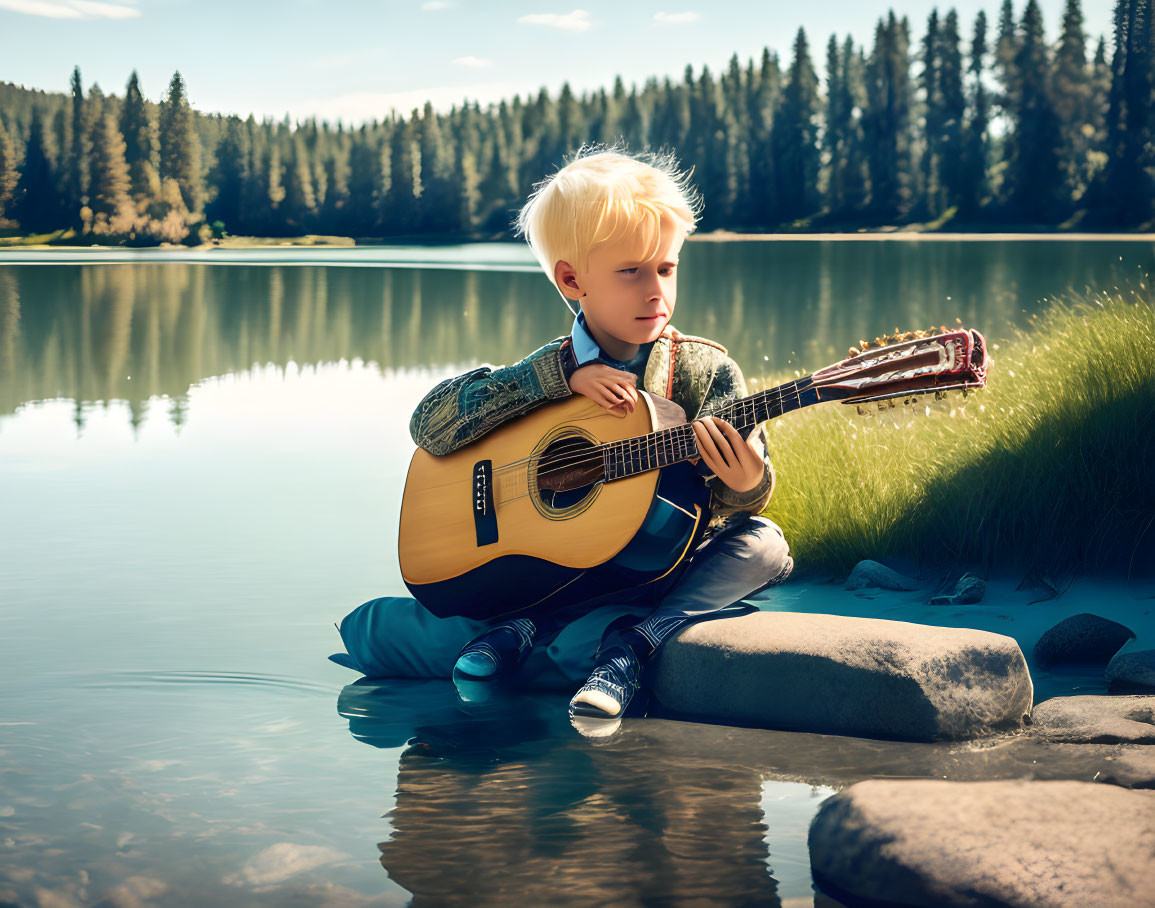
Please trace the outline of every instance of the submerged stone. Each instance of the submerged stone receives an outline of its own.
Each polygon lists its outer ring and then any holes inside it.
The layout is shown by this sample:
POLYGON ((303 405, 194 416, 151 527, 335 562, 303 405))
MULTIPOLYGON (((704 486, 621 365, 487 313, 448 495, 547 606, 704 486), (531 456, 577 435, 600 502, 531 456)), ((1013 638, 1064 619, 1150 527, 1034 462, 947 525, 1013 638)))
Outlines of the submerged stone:
POLYGON ((1019 730, 1031 708, 1033 687, 1022 652, 1013 638, 979 630, 937 627, 889 620, 814 614, 760 612, 741 617, 700 623, 684 629, 664 647, 652 689, 661 705, 675 712, 742 724, 822 733, 923 741, 971 739, 998 730, 1019 730))
POLYGON ((957 583, 954 593, 946 596, 935 596, 928 603, 932 605, 949 605, 972 604, 978 603, 984 598, 986 590, 986 582, 982 579, 970 574, 965 574, 957 583))
POLYGON ((1075 743, 1130 743, 1155 744, 1155 696, 1113 696, 1083 695, 1068 697, 1058 697, 1037 704, 1031 714, 1030 734, 1049 741, 1075 743))
POLYGON ((1006 781, 980 782, 866 780, 824 801, 808 832, 811 862, 816 882, 836 897, 873 904, 978 906, 995 905, 1133 905, 1150 903, 1152 874, 1155 870, 1155 793, 1129 790, 1096 783, 1067 781, 1006 781))
POLYGON ((1065 619, 1046 631, 1035 645, 1034 654, 1039 665, 1045 667, 1063 664, 1106 664, 1128 640, 1135 638, 1135 633, 1123 625, 1093 614, 1083 613, 1065 619))
POLYGON ((862 560, 852 570, 846 581, 845 590, 856 590, 869 587, 890 590, 900 590, 907 591, 916 589, 920 586, 918 582, 872 560, 862 560))
POLYGON ((1142 690, 1155 691, 1155 650, 1146 650, 1123 654, 1119 654, 1112 658, 1106 669, 1106 679, 1111 690, 1142 690))

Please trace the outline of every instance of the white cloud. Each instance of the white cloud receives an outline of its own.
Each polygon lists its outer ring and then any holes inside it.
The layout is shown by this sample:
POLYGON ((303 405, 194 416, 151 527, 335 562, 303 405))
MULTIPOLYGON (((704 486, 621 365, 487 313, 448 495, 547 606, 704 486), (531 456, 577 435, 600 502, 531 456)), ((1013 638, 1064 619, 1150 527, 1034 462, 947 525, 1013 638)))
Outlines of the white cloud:
POLYGON ((480 58, 473 56, 464 56, 453 59, 451 63, 471 68, 486 68, 492 65, 492 61, 488 59, 480 58))
POLYGON ((123 19, 140 17, 140 10, 127 5, 99 2, 95 0, 0 0, 0 9, 35 16, 60 19, 123 19))
POLYGON ((246 863, 239 873, 231 874, 224 878, 225 885, 242 886, 246 884, 261 886, 282 882, 301 872, 345 860, 348 856, 331 848, 282 842, 266 848, 246 863))
POLYGON ((662 11, 654 14, 654 21, 661 24, 675 25, 688 24, 701 20, 701 15, 696 12, 689 11, 677 13, 669 13, 662 11))
POLYGON ((576 9, 569 14, 561 14, 544 13, 540 14, 529 14, 518 18, 516 22, 534 25, 542 25, 566 31, 577 32, 583 32, 589 30, 592 24, 589 18, 589 12, 582 9, 576 9))
POLYGON ((421 10, 429 12, 440 11, 450 8, 455 4, 448 2, 445 0, 428 0, 428 2, 422 3, 421 10))

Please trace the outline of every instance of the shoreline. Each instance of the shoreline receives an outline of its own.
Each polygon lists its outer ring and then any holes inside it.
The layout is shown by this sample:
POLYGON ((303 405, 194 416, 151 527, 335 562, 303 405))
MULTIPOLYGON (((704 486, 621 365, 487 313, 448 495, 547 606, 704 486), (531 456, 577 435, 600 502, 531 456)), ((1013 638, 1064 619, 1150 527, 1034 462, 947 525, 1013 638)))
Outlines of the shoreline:
MULTIPOLYGON (((899 228, 892 230, 862 230, 854 232, 770 233, 744 233, 721 230, 687 236, 687 242, 719 243, 736 242, 834 242, 863 241, 952 242, 1065 241, 1088 242, 1155 242, 1155 232, 945 232, 907 230, 899 228)), ((87 252, 96 255, 107 251, 120 252, 184 251, 202 253, 215 250, 298 248, 350 249, 386 246, 427 246, 468 245, 478 243, 507 243, 521 245, 523 241, 477 237, 445 238, 400 237, 358 238, 324 235, 306 235, 298 237, 228 237, 223 240, 192 246, 168 243, 151 246, 128 246, 123 244, 36 243, 32 244, 6 243, 0 238, 0 256, 5 251, 39 251, 66 250, 70 253, 87 252)))

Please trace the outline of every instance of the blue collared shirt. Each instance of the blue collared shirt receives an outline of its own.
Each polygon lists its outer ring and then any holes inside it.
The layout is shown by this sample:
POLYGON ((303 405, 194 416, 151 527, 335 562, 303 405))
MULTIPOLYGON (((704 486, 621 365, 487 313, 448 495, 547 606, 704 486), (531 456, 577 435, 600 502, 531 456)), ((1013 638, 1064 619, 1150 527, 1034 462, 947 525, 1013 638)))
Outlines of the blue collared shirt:
POLYGON ((587 329, 584 313, 580 312, 575 319, 571 335, 573 350, 578 367, 595 362, 601 362, 617 369, 634 373, 638 378, 640 388, 653 342, 641 345, 634 358, 624 362, 611 357, 602 350, 587 329))

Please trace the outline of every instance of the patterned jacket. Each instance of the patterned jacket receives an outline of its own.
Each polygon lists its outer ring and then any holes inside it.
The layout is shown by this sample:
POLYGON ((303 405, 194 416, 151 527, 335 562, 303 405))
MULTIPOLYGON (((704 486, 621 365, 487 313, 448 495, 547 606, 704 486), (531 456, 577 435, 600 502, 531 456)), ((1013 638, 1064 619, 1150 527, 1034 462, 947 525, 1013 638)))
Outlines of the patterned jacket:
MULTIPOLYGON (((577 366, 568 335, 549 342, 514 365, 495 368, 487 364, 436 385, 416 408, 409 425, 414 442, 434 455, 445 455, 473 442, 500 425, 550 401, 573 396, 567 380, 577 366)), ((680 334, 669 325, 653 346, 645 367, 643 389, 672 400, 684 409, 689 420, 711 415, 728 402, 748 396, 743 375, 724 347, 712 340, 680 334)), ((754 489, 740 493, 732 490, 716 477, 709 479, 712 515, 716 521, 740 512, 759 513, 765 508, 773 492, 774 472, 765 447, 765 433, 760 426, 755 437, 765 463, 763 479, 754 489)))

